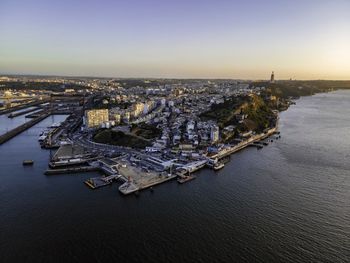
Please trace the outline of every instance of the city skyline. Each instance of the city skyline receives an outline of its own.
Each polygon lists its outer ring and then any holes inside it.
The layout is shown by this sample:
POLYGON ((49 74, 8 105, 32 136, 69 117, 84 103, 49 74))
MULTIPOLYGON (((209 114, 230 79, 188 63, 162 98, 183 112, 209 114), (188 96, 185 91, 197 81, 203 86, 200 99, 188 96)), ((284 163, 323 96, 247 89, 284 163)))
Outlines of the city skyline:
POLYGON ((145 2, 135 1, 126 3, 121 1, 84 1, 49 3, 42 1, 29 1, 22 3, 15 1, 4 1, 0 6, 0 30, 2 37, 0 44, 0 74, 18 74, 107 77, 164 78, 212 78, 241 79, 267 79, 272 70, 276 72, 276 79, 349 79, 350 65, 350 36, 348 32, 350 21, 347 11, 350 7, 350 3, 342 0, 332 1, 254 1, 179 1, 174 2, 153 0, 145 2))

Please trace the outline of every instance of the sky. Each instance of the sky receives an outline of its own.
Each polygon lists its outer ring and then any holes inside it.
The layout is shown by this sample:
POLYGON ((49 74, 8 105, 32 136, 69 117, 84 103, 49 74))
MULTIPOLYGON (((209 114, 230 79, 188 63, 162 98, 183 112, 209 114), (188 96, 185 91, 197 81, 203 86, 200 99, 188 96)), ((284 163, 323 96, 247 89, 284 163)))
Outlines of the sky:
POLYGON ((267 79, 273 70, 277 79, 350 79, 350 0, 342 0, 184 0, 44 0, 0 0, 0 74, 30 74, 117 77, 201 78, 267 79))

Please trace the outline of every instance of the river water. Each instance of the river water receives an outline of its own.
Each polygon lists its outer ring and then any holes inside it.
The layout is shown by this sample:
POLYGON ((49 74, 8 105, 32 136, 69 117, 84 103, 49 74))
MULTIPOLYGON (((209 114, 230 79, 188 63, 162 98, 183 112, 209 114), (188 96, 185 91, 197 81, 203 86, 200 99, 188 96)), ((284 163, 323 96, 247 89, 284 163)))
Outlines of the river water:
POLYGON ((147 190, 141 192, 139 198, 133 195, 125 197, 120 195, 115 185, 92 191, 84 185, 82 181, 97 174, 44 176, 43 172, 47 167, 50 152, 40 148, 37 141, 38 133, 51 123, 61 121, 63 116, 50 117, 0 147, 0 253, 2 262, 350 262, 350 91, 337 91, 303 98, 280 115, 280 129, 282 138, 261 150, 250 148, 233 155, 230 162, 219 173, 205 169, 197 173, 197 179, 181 186, 174 181, 155 187, 153 193, 147 190), (22 167, 22 159, 34 159, 34 167, 22 167))

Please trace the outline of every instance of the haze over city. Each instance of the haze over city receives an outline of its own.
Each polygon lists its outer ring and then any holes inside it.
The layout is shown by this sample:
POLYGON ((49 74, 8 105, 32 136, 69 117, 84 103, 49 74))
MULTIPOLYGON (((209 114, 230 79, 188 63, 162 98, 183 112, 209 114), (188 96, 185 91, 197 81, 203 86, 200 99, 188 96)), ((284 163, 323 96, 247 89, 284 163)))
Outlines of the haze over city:
POLYGON ((166 0, 136 1, 29 1, 5 0, 0 2, 0 74, 33 74, 79 76, 126 77, 191 78, 221 78, 266 79, 271 71, 276 70, 278 79, 349 79, 350 65, 350 18, 349 14, 350 2, 341 0, 329 1, 325 0, 267 1, 250 0, 246 1, 170 1, 166 0))

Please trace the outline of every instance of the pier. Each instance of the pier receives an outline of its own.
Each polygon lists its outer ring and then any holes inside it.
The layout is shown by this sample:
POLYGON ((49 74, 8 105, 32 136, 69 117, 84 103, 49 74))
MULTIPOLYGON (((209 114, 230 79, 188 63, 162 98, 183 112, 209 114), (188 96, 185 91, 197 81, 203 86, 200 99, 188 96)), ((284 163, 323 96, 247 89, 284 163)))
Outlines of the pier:
POLYGON ((146 184, 140 184, 138 185, 130 181, 128 181, 123 184, 119 187, 119 191, 123 194, 126 195, 137 192, 138 191, 143 190, 162 183, 175 179, 178 176, 175 174, 173 174, 169 176, 164 176, 156 181, 151 182, 146 184))
POLYGON ((12 118, 22 115, 36 111, 40 109, 41 108, 36 107, 34 108, 32 108, 16 112, 13 112, 8 115, 8 118, 12 118))
POLYGON ((36 118, 41 115, 44 111, 45 110, 40 110, 42 111, 38 111, 30 113, 25 116, 25 118, 36 118))
POLYGON ((68 174, 84 172, 90 172, 99 171, 101 170, 97 167, 89 166, 83 166, 79 167, 66 168, 56 169, 50 169, 46 170, 44 174, 47 175, 53 175, 64 174, 68 174))
POLYGON ((245 148, 250 145, 266 138, 272 135, 277 132, 277 127, 269 129, 266 133, 265 133, 253 136, 246 140, 241 142, 236 145, 228 147, 222 150, 216 154, 210 157, 212 159, 220 159, 228 156, 232 154, 245 148))
POLYGON ((112 184, 114 182, 112 181, 116 181, 121 178, 122 178, 122 175, 114 174, 114 175, 98 177, 91 178, 87 180, 84 182, 86 185, 92 189, 95 189, 112 184))

